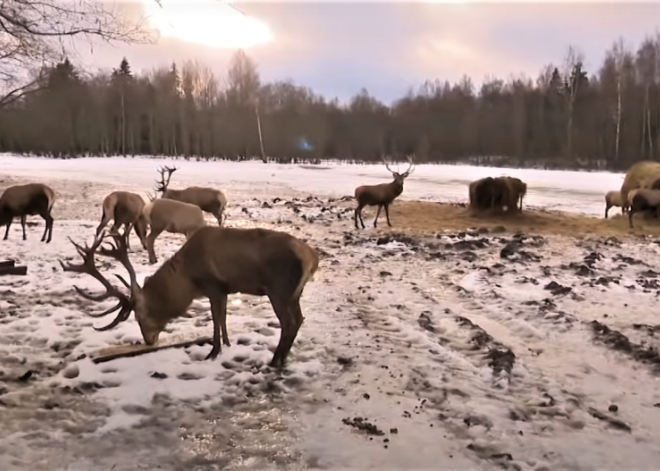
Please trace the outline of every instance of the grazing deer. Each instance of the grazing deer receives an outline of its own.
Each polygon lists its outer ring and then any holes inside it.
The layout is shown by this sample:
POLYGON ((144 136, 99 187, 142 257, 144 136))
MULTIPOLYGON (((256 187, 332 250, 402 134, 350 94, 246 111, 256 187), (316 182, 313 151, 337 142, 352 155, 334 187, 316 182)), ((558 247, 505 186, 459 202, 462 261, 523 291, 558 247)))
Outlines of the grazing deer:
POLYGON ((106 331, 127 320, 133 310, 146 345, 156 345, 160 333, 169 322, 185 313, 194 299, 205 297, 210 299, 213 322, 213 347, 206 359, 215 359, 221 351, 220 332, 225 346, 230 347, 226 325, 227 298, 229 294, 240 293, 268 297, 281 325, 281 336, 269 366, 282 368, 303 321, 303 317, 299 300, 306 284, 318 269, 319 258, 317 252, 305 242, 287 233, 258 228, 252 229, 223 228, 207 226, 196 231, 184 245, 151 276, 145 278, 144 287, 138 285, 135 272, 129 259, 124 236, 112 234, 115 244, 108 248, 100 248, 99 253, 116 259, 125 267, 129 275, 130 283, 126 282, 120 275, 116 275, 131 292, 128 296, 114 286, 100 273, 95 265, 94 255, 101 245, 106 234, 96 238, 91 247, 83 247, 69 238, 83 259, 83 263, 76 265, 60 263, 64 271, 89 274, 100 282, 106 290, 101 296, 94 296, 74 287, 81 296, 92 301, 101 301, 113 297, 119 301, 116 306, 91 317, 100 317, 119 310, 115 319, 106 326, 94 329, 98 331, 106 331))
POLYGON ((209 213, 216 217, 219 226, 222 227, 223 223, 223 213, 227 205, 227 199, 222 191, 206 187, 192 186, 182 190, 173 190, 168 188, 171 176, 177 169, 176 167, 165 167, 157 169, 161 177, 160 181, 157 181, 156 192, 161 192, 162 199, 167 199, 179 201, 190 204, 194 204, 204 211, 209 213), (167 177, 164 176, 167 172, 167 177))
POLYGON ((26 239, 26 217, 29 215, 40 215, 45 221, 45 229, 40 242, 50 243, 52 238, 52 232, 54 219, 51 215, 51 211, 55 201, 55 193, 49 186, 39 183, 28 184, 12 186, 6 189, 0 197, 0 227, 6 226, 6 231, 3 240, 7 240, 10 227, 15 217, 20 217, 24 242, 26 239))
POLYGON ((150 226, 150 230, 149 234, 146 238, 146 250, 148 251, 149 263, 153 264, 157 263, 154 246, 156 238, 164 231, 181 234, 185 235, 187 240, 199 228, 206 226, 206 222, 202 211, 198 206, 174 200, 166 199, 157 199, 153 196, 149 195, 150 202, 145 205, 142 211, 142 214, 146 222, 150 226))
POLYGON ((130 250, 129 233, 134 228, 137 235, 142 244, 143 248, 147 251, 146 236, 148 222, 143 214, 143 210, 145 203, 142 197, 138 194, 124 191, 115 191, 105 197, 102 204, 102 218, 100 223, 96 230, 96 236, 98 236, 111 220, 115 220, 110 230, 111 233, 117 233, 120 226, 124 225, 124 231, 127 235, 126 240, 127 246, 130 250))
POLYGON ((399 173, 392 170, 386 160, 382 158, 383 162, 394 178, 392 182, 386 184, 370 185, 365 185, 357 187, 355 191, 355 198, 358 205, 355 211, 354 216, 355 228, 358 229, 358 217, 363 229, 365 228, 362 216, 362 209, 366 206, 378 206, 377 214, 374 220, 374 227, 377 227, 377 220, 380 214, 381 208, 384 207, 388 226, 392 227, 389 217, 389 205, 402 193, 404 181, 414 170, 414 156, 406 156, 410 166, 405 172, 399 173))

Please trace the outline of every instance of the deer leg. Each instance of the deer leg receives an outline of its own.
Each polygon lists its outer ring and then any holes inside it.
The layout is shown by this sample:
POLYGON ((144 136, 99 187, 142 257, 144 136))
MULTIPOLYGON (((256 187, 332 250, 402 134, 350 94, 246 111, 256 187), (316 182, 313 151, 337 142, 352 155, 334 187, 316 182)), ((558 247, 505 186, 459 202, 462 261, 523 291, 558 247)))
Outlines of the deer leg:
POLYGON ((50 213, 48 213, 43 217, 45 218, 48 229, 48 236, 46 242, 46 243, 50 243, 52 239, 52 235, 54 220, 50 213))
POLYGON ((382 206, 383 205, 378 205, 377 213, 375 218, 374 221, 374 228, 377 227, 377 220, 379 216, 382 206))
POLYGON ((46 212, 45 216, 44 214, 41 214, 41 217, 44 219, 45 225, 44 231, 41 240, 41 242, 43 242, 47 239, 46 238, 49 228, 48 220, 47 218, 48 214, 46 212))
POLYGON ((218 222, 218 226, 221 227, 223 226, 223 210, 221 209, 215 214, 214 215, 216 218, 218 222))
POLYGON ((109 215, 105 213, 105 211, 104 210, 102 217, 102 219, 99 225, 96 230, 96 236, 98 237, 101 232, 109 222, 112 218, 112 215, 109 215))
POLYGON ((11 220, 10 218, 7 224, 6 229, 6 231, 3 240, 7 240, 9 231, 10 229, 11 223, 12 225, 13 217, 11 220))
POLYGON ((149 259, 149 264, 153 264, 157 263, 157 260, 154 247, 155 239, 161 234, 162 230, 156 230, 152 227, 151 231, 147 237, 147 248, 149 259))
POLYGON ((282 368, 303 322, 303 317, 298 298, 294 300, 288 299, 282 299, 281 297, 269 296, 270 301, 279 320, 281 325, 281 332, 280 339, 270 364, 274 368, 282 368))
POLYGON ((207 355, 206 360, 215 359, 222 350, 220 335, 222 332, 222 343, 226 346, 231 346, 228 337, 226 326, 227 293, 219 293, 214 295, 210 299, 213 322, 213 346, 211 352, 207 355))
POLYGON ((134 223, 125 223, 124 226, 124 233, 126 237, 126 242, 127 250, 130 250, 130 240, 129 242, 130 237, 130 233, 133 228, 134 223))
POLYGON ((391 227, 393 227, 392 226, 390 222, 389 213, 389 205, 384 205, 385 212, 388 226, 391 227))
POLYGON ((358 223, 358 215, 361 210, 361 207, 357 206, 354 212, 354 220, 355 228, 357 229, 359 228, 358 223))
POLYGON ((21 222, 23 238, 24 242, 26 239, 26 217, 27 216, 23 215, 21 217, 21 222))

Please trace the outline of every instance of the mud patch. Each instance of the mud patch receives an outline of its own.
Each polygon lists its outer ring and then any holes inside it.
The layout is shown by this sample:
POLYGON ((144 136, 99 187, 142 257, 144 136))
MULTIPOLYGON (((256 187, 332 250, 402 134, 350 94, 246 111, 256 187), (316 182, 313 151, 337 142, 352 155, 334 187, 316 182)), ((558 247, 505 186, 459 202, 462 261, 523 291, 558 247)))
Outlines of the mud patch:
POLYGON ((656 349, 652 347, 639 344, 632 342, 629 338, 619 331, 611 329, 598 321, 594 320, 591 325, 596 340, 603 343, 610 348, 625 353, 636 361, 651 365, 656 372, 660 372, 660 355, 656 349))

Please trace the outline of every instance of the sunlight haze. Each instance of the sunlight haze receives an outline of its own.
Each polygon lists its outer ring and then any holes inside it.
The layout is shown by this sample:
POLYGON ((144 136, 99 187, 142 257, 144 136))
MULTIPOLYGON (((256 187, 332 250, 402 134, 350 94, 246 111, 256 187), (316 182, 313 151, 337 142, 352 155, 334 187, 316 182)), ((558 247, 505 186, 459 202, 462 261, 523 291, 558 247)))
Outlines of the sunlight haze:
POLYGON ((345 101, 364 88, 388 104, 428 80, 457 81, 467 74, 477 87, 487 77, 525 76, 535 80, 547 64, 562 65, 569 45, 575 46, 585 57, 584 64, 589 74, 596 74, 608 49, 621 36, 631 48, 636 48, 646 35, 654 35, 659 23, 660 3, 594 2, 569 3, 562 1, 540 3, 520 0, 506 3, 462 0, 374 1, 350 2, 340 0, 316 2, 259 0, 233 2, 237 9, 220 0, 162 0, 162 10, 155 0, 122 0, 133 14, 149 14, 148 22, 161 33, 156 45, 97 44, 92 55, 81 48, 80 66, 91 71, 116 67, 125 55, 135 72, 147 71, 157 67, 194 60, 207 66, 220 78, 225 77, 231 53, 242 47, 257 64, 263 82, 290 79, 325 96, 345 101))
POLYGON ((213 0, 195 0, 194 2, 177 0, 160 0, 160 5, 153 0, 143 0, 146 15, 151 26, 155 27, 161 35, 175 37, 182 40, 213 47, 234 49, 239 48, 247 49, 255 45, 271 41, 272 35, 269 28, 264 22, 246 15, 224 2, 213 0))

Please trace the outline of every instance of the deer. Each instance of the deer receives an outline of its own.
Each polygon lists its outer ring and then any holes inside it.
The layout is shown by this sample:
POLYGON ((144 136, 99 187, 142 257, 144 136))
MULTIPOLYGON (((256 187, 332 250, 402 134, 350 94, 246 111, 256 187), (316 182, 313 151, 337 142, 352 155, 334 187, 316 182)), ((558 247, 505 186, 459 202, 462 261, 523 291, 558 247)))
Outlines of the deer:
MULTIPOLYGON (((143 214, 143 210, 145 203, 143 199, 139 194, 123 191, 114 191, 105 197, 102 204, 102 219, 95 233, 97 237, 112 219, 114 222, 109 232, 116 233, 123 224, 125 234, 130 234, 131 230, 134 229, 136 234, 141 242, 144 249, 147 250, 146 237, 148 222, 143 214)), ((130 243, 129 236, 127 235, 126 242, 130 250, 130 243)))
POLYGON ((15 217, 20 217, 22 226, 23 240, 26 241, 26 217, 30 215, 40 215, 45 221, 45 229, 40 242, 50 243, 52 239, 53 224, 54 220, 51 214, 52 209, 55 202, 55 193, 51 187, 41 183, 30 183, 28 184, 11 186, 4 191, 0 197, 0 227, 6 226, 6 231, 3 240, 7 240, 11 225, 15 217))
POLYGON ((149 234, 146 238, 146 250, 148 251, 149 263, 153 264, 157 263, 157 259, 154 246, 156 238, 164 231, 185 235, 187 240, 198 229, 207 225, 204 216, 203 212, 198 206, 174 200, 166 199, 158 199, 153 195, 148 195, 150 202, 145 205, 142 211, 142 216, 150 228, 149 234))
POLYGON ((229 228, 206 226, 196 231, 175 254, 162 264, 153 275, 146 277, 142 287, 137 283, 135 271, 127 253, 125 235, 109 234, 112 238, 107 247, 102 246, 108 234, 104 232, 89 246, 83 246, 68 238, 84 261, 80 265, 59 261, 63 271, 90 275, 103 285, 105 292, 96 297, 74 286, 77 293, 87 300, 98 301, 115 298, 117 305, 101 313, 88 314, 92 317, 102 317, 119 310, 114 320, 102 327, 93 327, 98 331, 108 331, 129 318, 133 311, 145 344, 156 345, 161 332, 170 321, 185 314, 193 300, 205 297, 210 300, 213 325, 212 349, 204 360, 214 360, 222 350, 221 339, 224 346, 230 347, 226 324, 228 294, 238 293, 268 297, 281 326, 280 338, 269 366, 276 368, 283 367, 304 319, 300 304, 300 299, 306 285, 318 270, 319 260, 318 252, 304 241, 284 232, 258 228, 229 228), (112 284, 98 270, 95 263, 96 251, 101 255, 116 259, 128 272, 129 282, 117 273, 116 276, 129 291, 128 295, 112 284))
POLYGON ((227 201, 226 197, 222 191, 206 187, 192 186, 182 190, 174 190, 168 188, 172 174, 179 168, 166 166, 158 169, 161 179, 157 181, 156 192, 161 192, 161 198, 179 201, 195 205, 204 211, 209 213, 216 217, 219 226, 222 227, 223 223, 223 213, 227 205, 227 201), (167 178, 164 174, 167 173, 167 178))
POLYGON ((377 214, 374 220, 374 228, 377 227, 377 221, 381 210, 384 206, 388 226, 392 227, 389 216, 389 206, 402 192, 405 179, 414 172, 414 155, 406 157, 409 163, 408 169, 404 173, 399 173, 391 170, 387 161, 382 156, 381 158, 385 164, 387 170, 391 173, 394 178, 392 182, 384 184, 370 185, 366 185, 360 186, 355 189, 355 198, 358 204, 354 214, 355 229, 358 229, 358 217, 364 230, 365 227, 362 217, 362 209, 366 206, 378 206, 377 214))

